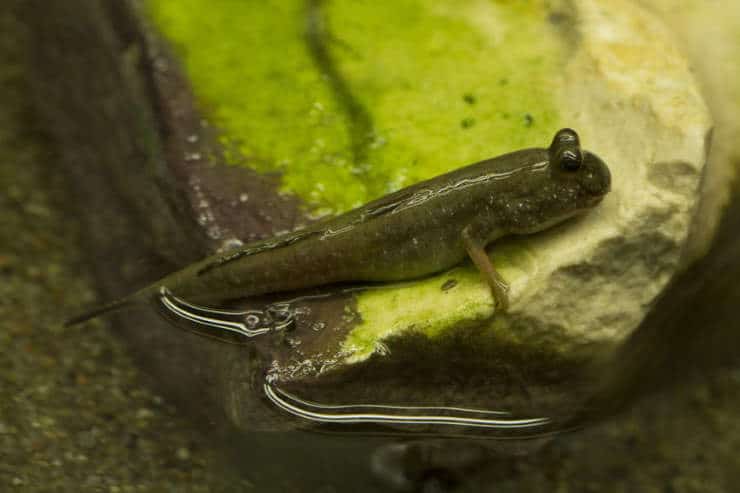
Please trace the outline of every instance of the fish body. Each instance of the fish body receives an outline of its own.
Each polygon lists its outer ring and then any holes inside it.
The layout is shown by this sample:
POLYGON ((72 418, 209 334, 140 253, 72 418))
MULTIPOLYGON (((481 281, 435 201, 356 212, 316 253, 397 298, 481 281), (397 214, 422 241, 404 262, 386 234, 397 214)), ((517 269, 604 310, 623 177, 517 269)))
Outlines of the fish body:
POLYGON ((344 214, 317 222, 303 229, 246 245, 237 251, 212 256, 165 277, 128 298, 111 304, 75 320, 80 321, 133 301, 150 299, 164 289, 180 298, 208 303, 302 289, 342 282, 388 282, 418 278, 449 269, 469 256, 489 282, 496 298, 504 296, 502 285, 483 250, 487 244, 503 236, 535 233, 594 207, 610 189, 610 172, 602 160, 590 152, 581 150, 577 133, 570 129, 561 129, 549 147, 524 149, 467 166, 397 191, 344 214))

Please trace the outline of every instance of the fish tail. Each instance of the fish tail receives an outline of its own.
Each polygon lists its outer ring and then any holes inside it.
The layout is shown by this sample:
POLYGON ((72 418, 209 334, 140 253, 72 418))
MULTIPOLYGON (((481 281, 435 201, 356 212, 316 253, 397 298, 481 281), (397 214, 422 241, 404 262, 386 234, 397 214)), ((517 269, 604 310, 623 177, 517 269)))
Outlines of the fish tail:
POLYGON ((136 293, 136 294, 112 301, 82 313, 66 320, 63 325, 65 327, 69 327, 77 325, 90 320, 99 316, 141 303, 142 299, 141 293, 136 293))

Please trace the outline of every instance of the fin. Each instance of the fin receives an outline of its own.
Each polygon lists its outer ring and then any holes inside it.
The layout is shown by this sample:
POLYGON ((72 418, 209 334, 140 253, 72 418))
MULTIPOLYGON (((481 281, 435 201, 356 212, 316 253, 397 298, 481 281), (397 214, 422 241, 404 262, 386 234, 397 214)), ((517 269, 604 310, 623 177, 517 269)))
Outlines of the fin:
POLYGON ((69 319, 64 322, 63 327, 69 327, 74 326, 85 322, 102 315, 122 309, 138 302, 138 297, 135 295, 119 299, 105 304, 92 309, 69 319))

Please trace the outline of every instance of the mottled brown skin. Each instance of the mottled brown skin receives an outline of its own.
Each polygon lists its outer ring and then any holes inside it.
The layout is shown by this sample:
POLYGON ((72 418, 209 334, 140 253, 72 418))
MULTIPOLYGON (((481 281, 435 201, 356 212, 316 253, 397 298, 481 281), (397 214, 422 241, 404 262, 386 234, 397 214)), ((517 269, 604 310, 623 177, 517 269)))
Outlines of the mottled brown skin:
POLYGON ((503 236, 529 234, 548 228, 596 205, 610 189, 609 169, 596 155, 581 150, 577 134, 572 129, 562 129, 556 134, 550 147, 525 149, 474 164, 400 190, 342 215, 319 222, 305 229, 247 245, 238 251, 207 258, 168 276, 126 299, 89 314, 93 316, 131 301, 152 299, 163 287, 179 298, 208 303, 350 281, 395 281, 413 279, 449 269, 469 256, 488 282, 499 308, 506 308, 506 285, 494 269, 484 249, 487 244, 503 236))

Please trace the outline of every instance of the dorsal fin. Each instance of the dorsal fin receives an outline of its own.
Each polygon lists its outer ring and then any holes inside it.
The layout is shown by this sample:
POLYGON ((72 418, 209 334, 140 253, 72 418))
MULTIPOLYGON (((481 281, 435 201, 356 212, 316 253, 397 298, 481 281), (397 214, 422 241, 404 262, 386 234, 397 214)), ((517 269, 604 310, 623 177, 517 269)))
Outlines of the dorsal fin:
POLYGON ((320 234, 320 231, 308 230, 301 230, 294 232, 279 236, 276 238, 270 238, 251 243, 236 251, 227 253, 215 259, 203 266, 197 271, 196 275, 200 276, 213 269, 244 257, 253 255, 267 251, 276 249, 291 245, 307 237, 320 234))

